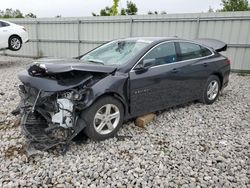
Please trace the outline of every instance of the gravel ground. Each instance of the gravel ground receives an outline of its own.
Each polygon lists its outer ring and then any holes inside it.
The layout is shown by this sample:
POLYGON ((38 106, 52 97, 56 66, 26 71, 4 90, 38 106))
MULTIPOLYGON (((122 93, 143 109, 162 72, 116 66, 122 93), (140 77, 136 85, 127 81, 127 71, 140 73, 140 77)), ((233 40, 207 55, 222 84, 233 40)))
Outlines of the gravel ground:
POLYGON ((17 119, 9 114, 17 104, 19 100, 17 89, 19 83, 16 77, 18 71, 24 68, 26 64, 33 60, 27 59, 0 57, 0 173, 0 187, 42 187, 146 187, 250 187, 250 76, 241 76, 231 73, 229 86, 214 104, 209 106, 198 103, 194 103, 171 109, 159 115, 155 121, 150 124, 144 129, 137 127, 132 123, 126 123, 119 132, 120 135, 132 135, 132 139, 119 140, 115 138, 100 142, 96 142, 89 140, 84 144, 71 144, 68 152, 63 156, 52 150, 36 156, 27 157, 23 148, 26 141, 21 134, 17 119))

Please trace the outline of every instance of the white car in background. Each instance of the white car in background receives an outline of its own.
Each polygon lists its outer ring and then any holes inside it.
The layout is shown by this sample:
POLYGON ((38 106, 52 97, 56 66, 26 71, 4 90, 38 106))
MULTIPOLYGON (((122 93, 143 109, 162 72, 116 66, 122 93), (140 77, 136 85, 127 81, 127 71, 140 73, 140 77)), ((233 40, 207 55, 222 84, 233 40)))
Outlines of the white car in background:
POLYGON ((21 49, 22 45, 23 44, 27 42, 28 42, 28 33, 25 28, 25 27, 19 25, 6 21, 0 20, 0 49, 8 49, 13 51, 17 51, 21 49))

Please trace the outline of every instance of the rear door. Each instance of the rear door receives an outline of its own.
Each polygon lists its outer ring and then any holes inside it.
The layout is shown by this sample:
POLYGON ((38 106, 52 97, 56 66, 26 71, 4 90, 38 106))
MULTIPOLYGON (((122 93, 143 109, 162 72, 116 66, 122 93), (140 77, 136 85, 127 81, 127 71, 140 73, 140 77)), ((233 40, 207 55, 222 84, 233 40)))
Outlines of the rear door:
POLYGON ((211 69, 212 67, 210 63, 213 55, 213 52, 206 48, 198 44, 190 42, 181 42, 176 42, 177 50, 178 61, 179 65, 176 68, 176 73, 172 79, 176 79, 176 92, 180 92, 180 99, 175 102, 179 104, 194 100, 199 99, 202 93, 205 82, 208 77, 211 73, 211 69))

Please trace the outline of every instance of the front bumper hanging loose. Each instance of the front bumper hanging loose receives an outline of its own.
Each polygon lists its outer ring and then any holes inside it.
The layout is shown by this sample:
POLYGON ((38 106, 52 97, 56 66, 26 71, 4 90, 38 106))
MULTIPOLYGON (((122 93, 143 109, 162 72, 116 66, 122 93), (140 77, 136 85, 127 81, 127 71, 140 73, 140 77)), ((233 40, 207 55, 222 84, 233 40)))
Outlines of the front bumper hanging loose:
POLYGON ((86 125, 84 120, 79 118, 74 129, 66 131, 67 135, 63 135, 65 136, 63 138, 59 138, 55 136, 55 135, 51 133, 56 130, 61 130, 64 128, 60 127, 56 127, 52 130, 48 125, 45 119, 37 114, 31 112, 24 114, 21 121, 21 128, 23 133, 26 137, 28 141, 26 149, 27 153, 29 156, 49 149, 55 147, 59 145, 63 146, 62 154, 63 152, 63 154, 67 151, 68 145, 73 138, 81 131, 85 128, 86 125))
POLYGON ((61 141, 58 139, 54 139, 49 136, 45 131, 48 127, 47 122, 42 119, 43 118, 35 117, 34 113, 30 112, 23 115, 22 119, 21 124, 22 131, 28 140, 26 150, 28 155, 31 155, 36 153, 40 151, 45 151, 55 146, 62 144, 66 144, 66 143, 61 141))

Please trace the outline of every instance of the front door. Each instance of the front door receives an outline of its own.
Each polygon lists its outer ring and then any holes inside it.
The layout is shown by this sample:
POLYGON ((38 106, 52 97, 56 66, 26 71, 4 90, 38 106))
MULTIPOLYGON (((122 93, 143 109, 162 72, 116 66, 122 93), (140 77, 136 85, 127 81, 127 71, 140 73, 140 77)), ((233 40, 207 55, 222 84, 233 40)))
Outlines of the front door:
POLYGON ((0 49, 3 48, 7 48, 8 46, 8 36, 9 38, 8 26, 5 22, 1 22, 0 20, 0 49))
POLYGON ((145 113, 150 112, 156 111, 162 109, 167 106, 171 103, 171 98, 165 95, 168 93, 168 85, 171 84, 172 80, 168 79, 170 74, 174 73, 174 67, 176 66, 175 62, 177 61, 176 50, 174 42, 166 42, 157 45, 150 50, 139 62, 134 69, 130 71, 130 111, 133 116, 141 115, 145 113), (143 70, 135 70, 142 65, 144 60, 154 60, 151 66, 143 70))

